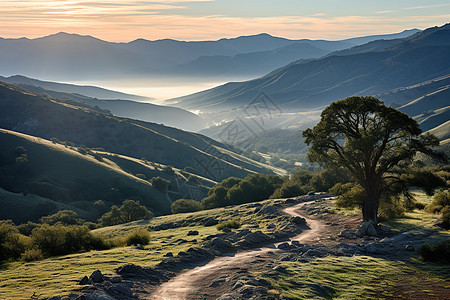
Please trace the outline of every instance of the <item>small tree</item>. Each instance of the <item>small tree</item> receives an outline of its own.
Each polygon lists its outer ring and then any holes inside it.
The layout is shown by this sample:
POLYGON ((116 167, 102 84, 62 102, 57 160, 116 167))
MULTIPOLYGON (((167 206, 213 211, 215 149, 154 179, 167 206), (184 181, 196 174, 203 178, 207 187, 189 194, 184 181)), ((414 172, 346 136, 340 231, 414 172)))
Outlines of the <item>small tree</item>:
POLYGON ((364 200, 362 206, 363 221, 378 223, 378 208, 384 192, 389 191, 390 186, 394 184, 405 186, 399 175, 392 172, 395 167, 410 163, 417 151, 433 157, 445 161, 445 156, 432 150, 433 146, 439 145, 439 140, 431 134, 421 135, 421 130, 416 121, 407 115, 395 109, 386 106, 378 99, 371 97, 350 97, 343 100, 332 103, 322 112, 320 122, 312 129, 308 129, 303 132, 306 144, 311 145, 308 155, 310 161, 328 164, 337 167, 342 166, 347 169, 357 182, 364 190, 364 200))
POLYGON ((110 211, 106 213, 100 218, 99 222, 104 226, 108 226, 126 223, 137 220, 145 219, 154 216, 145 206, 141 205, 139 201, 129 200, 125 200, 120 208, 114 205, 112 206, 110 211))
POLYGON ((202 205, 200 202, 190 199, 178 199, 172 203, 171 208, 172 213, 176 214, 177 213, 182 213, 193 212, 202 210, 202 205))
POLYGON ((164 193, 165 191, 166 193, 170 184, 170 181, 165 179, 158 176, 159 177, 154 177, 150 179, 150 182, 153 187, 158 190, 164 193))

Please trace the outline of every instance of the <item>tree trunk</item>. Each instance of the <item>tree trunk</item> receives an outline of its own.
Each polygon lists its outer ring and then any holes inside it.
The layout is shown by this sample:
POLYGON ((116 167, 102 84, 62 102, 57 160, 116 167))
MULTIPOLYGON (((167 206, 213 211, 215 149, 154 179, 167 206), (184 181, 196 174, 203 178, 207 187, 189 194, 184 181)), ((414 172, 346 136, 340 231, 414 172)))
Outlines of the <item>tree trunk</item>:
POLYGON ((362 209, 363 218, 363 222, 368 222, 370 221, 375 223, 373 224, 378 224, 378 218, 377 218, 380 196, 380 192, 381 192, 377 187, 373 186, 369 186, 366 190, 366 197, 365 197, 362 209))

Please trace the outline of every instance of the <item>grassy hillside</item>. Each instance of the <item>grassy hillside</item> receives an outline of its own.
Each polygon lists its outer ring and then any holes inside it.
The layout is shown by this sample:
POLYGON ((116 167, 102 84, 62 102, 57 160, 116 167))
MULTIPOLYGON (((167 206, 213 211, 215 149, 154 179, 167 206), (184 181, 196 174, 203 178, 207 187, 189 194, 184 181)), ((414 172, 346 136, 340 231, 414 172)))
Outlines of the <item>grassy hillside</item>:
POLYGON ((91 148, 101 147, 110 152, 137 158, 144 158, 150 161, 182 169, 188 166, 192 173, 217 181, 232 176, 243 177, 250 172, 267 172, 266 169, 248 162, 244 162, 218 151, 211 145, 217 142, 203 136, 152 123, 122 118, 88 107, 79 106, 43 96, 38 96, 10 85, 4 83, 0 85, 0 127, 48 139, 56 138, 62 141, 69 141, 78 145, 85 145, 91 148))
POLYGON ((103 200, 108 208, 113 204, 119 204, 126 199, 135 199, 159 213, 168 211, 170 204, 165 194, 153 188, 149 182, 126 172, 111 160, 104 158, 100 161, 89 155, 84 155, 73 149, 39 138, 6 130, 0 128, 0 142, 2 146, 0 150, 0 176, 1 187, 10 192, 2 191, 2 201, 0 202, 2 219, 11 218, 17 222, 36 219, 41 216, 60 209, 71 209, 76 211, 84 218, 94 220, 101 212, 93 203, 98 200, 103 200), (18 153, 17 147, 22 147, 24 153, 18 153))

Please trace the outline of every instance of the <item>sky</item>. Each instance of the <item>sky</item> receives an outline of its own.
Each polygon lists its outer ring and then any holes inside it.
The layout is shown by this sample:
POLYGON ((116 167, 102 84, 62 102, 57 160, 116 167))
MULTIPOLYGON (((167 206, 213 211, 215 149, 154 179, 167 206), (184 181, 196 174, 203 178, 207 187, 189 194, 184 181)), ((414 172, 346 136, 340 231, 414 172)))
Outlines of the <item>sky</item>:
POLYGON ((424 29, 429 27, 442 25, 450 21, 450 2, 446 0, 320 0, 313 1, 295 0, 158 0, 153 1, 133 0, 106 0, 102 1, 86 0, 0 0, 0 38, 17 38, 21 37, 36 38, 56 33, 61 31, 94 36, 104 40, 116 42, 127 42, 140 38, 151 40, 169 38, 188 41, 197 40, 211 40, 263 33, 294 39, 306 38, 335 40, 352 37, 376 34, 392 33, 414 28, 424 29))

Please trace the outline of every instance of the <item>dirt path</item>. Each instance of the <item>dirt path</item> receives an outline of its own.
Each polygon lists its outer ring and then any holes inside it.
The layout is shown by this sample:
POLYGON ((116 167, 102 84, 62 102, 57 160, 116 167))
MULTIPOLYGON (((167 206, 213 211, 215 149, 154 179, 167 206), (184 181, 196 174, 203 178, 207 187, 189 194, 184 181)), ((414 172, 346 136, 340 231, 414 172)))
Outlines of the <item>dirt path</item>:
MULTIPOLYGON (((197 292, 202 285, 221 274, 227 273, 223 271, 243 267, 248 267, 255 258, 268 253, 280 251, 275 246, 240 252, 237 253, 233 256, 228 256, 217 258, 205 265, 183 272, 169 281, 160 285, 154 293, 146 299, 165 300, 200 299, 208 299, 202 296, 197 292)), ((314 220, 305 215, 301 214, 297 212, 301 207, 310 202, 306 202, 284 209, 284 212, 292 216, 299 216, 305 218, 309 228, 300 234, 290 239, 292 241, 312 241, 318 239, 324 231, 325 224, 318 220, 314 220)))

